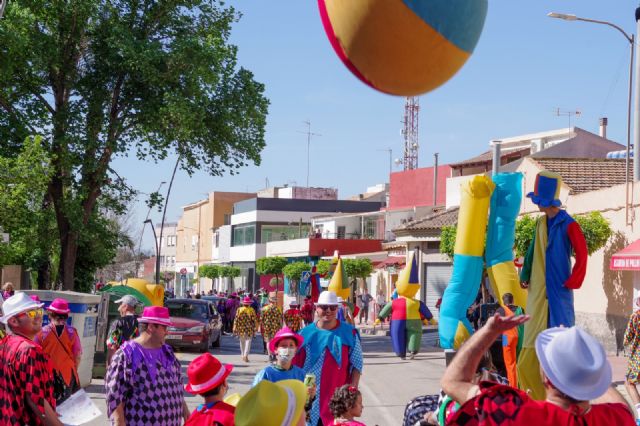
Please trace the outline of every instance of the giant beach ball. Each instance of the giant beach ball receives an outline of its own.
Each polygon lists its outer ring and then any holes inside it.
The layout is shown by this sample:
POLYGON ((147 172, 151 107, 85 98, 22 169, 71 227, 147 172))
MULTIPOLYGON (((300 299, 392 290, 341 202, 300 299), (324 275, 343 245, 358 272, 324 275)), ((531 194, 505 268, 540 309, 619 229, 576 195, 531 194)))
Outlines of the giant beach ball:
POLYGON ((364 83, 384 93, 403 96, 415 96, 435 89, 450 79, 465 63, 472 53, 480 37, 488 9, 488 0, 318 0, 319 9, 325 31, 336 53, 349 70, 364 83))

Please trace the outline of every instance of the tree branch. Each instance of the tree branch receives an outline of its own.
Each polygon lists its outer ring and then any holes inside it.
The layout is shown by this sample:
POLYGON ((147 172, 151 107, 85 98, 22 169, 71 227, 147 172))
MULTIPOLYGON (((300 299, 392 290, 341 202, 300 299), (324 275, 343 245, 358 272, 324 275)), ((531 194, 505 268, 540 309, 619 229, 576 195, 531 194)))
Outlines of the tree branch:
POLYGON ((20 116, 20 113, 15 110, 7 100, 0 96, 0 106, 13 116, 24 125, 28 128, 33 135, 38 134, 35 130, 31 125, 27 123, 23 123, 20 116))

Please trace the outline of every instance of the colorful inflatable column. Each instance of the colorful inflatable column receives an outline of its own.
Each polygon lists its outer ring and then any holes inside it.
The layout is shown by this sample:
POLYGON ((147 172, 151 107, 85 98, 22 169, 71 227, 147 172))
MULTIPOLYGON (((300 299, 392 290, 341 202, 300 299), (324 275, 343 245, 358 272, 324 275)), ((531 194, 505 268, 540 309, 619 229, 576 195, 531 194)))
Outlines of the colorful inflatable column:
POLYGON ((490 211, 487 234, 485 259, 488 274, 493 291, 497 298, 499 303, 502 304, 502 296, 506 293, 511 293, 514 297, 514 304, 521 307, 526 308, 527 291, 520 287, 520 282, 514 263, 514 249, 516 220, 522 203, 522 173, 500 173, 492 177, 495 187, 490 204, 490 211))
POLYGON ((432 314, 423 302, 414 298, 420 288, 418 267, 415 253, 411 253, 411 260, 406 267, 400 274, 396 286, 398 297, 385 305, 378 315, 377 323, 391 314, 391 321, 390 330, 393 349, 398 356, 404 359, 408 349, 412 359, 419 351, 421 344, 423 322, 434 320, 432 314))
POLYGON ((319 11, 325 31, 335 52, 349 70, 364 83, 375 89, 385 93, 403 96, 414 96, 433 90, 447 81, 462 67, 474 50, 482 31, 488 8, 488 0, 318 0, 319 11))
POLYGON ((441 347, 445 349, 457 348, 462 341, 471 334, 473 330, 466 316, 467 309, 474 301, 480 286, 484 263, 483 258, 489 205, 494 186, 493 182, 486 176, 475 176, 461 185, 461 200, 458 221, 456 241, 455 245, 452 277, 443 295, 440 313, 440 322, 439 331, 441 347))
MULTIPOLYGON (((507 315, 514 314, 503 302, 503 294, 510 293, 513 297, 513 303, 524 309, 526 305, 527 291, 521 288, 519 278, 514 263, 514 249, 516 220, 522 203, 522 173, 498 173, 491 178, 496 186, 491 198, 490 211, 485 254, 485 260, 487 271, 493 291, 507 315)), ((516 367, 518 348, 522 343, 521 336, 523 327, 521 326, 503 333, 503 356, 509 382, 511 386, 517 387, 517 371, 516 367)))

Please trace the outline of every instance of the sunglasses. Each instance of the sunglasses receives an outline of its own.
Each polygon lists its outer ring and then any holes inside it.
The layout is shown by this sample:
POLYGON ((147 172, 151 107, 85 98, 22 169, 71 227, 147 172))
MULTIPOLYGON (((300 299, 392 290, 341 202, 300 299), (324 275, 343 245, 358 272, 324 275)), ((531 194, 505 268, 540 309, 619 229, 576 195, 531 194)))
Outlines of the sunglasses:
POLYGON ((30 310, 23 313, 21 315, 27 316, 31 319, 35 319, 37 317, 42 317, 43 315, 43 309, 32 309, 34 310, 30 310))
POLYGON ((69 318, 68 314, 52 314, 49 316, 53 319, 61 319, 66 320, 69 318))
POLYGON ((335 311, 339 308, 338 307, 337 305, 317 305, 317 309, 318 308, 324 311, 330 310, 331 311, 335 311))

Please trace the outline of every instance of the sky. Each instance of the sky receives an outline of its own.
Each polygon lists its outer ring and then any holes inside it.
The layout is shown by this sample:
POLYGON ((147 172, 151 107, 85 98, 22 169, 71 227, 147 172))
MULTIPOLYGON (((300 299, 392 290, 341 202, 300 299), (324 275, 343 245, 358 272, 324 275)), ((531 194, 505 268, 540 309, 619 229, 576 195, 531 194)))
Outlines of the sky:
MULTIPOLYGON (((444 85, 420 97, 419 130, 419 167, 432 166, 434 153, 439 153, 440 164, 457 162, 487 151, 490 140, 567 127, 570 116, 555 114, 559 107, 562 113, 580 111, 580 116, 571 116, 571 124, 597 134, 599 117, 609 117, 608 137, 625 145, 629 62, 629 42, 613 28, 585 22, 572 22, 546 17, 549 12, 571 13, 581 17, 614 22, 630 34, 635 33, 634 11, 639 2, 628 0, 537 0, 533 1, 491 0, 482 35, 474 53, 462 69, 444 85)), ((212 177, 199 172, 190 177, 183 170, 177 173, 168 205, 166 221, 177 221, 184 205, 204 198, 208 191, 256 191, 269 185, 306 185, 307 163, 307 120, 311 121, 311 131, 320 135, 311 138, 310 186, 338 188, 340 199, 364 192, 368 186, 389 181, 389 147, 394 159, 402 156, 403 143, 401 134, 404 98, 379 93, 357 80, 337 58, 324 32, 315 0, 280 0, 267 1, 233 0, 227 2, 243 15, 233 28, 230 42, 238 47, 238 64, 252 71, 256 80, 264 83, 270 104, 266 132, 266 143, 260 166, 247 166, 234 176, 212 177)), ((161 182, 170 180, 175 158, 155 164, 141 161, 132 156, 115 160, 114 168, 130 185, 143 193, 154 192, 161 182)), ((142 194, 135 207, 134 222, 142 224, 148 212, 142 194)), ((142 248, 150 249, 154 241, 147 229, 142 248)), ((155 222, 160 223, 161 214, 153 210, 150 217, 155 222)))

